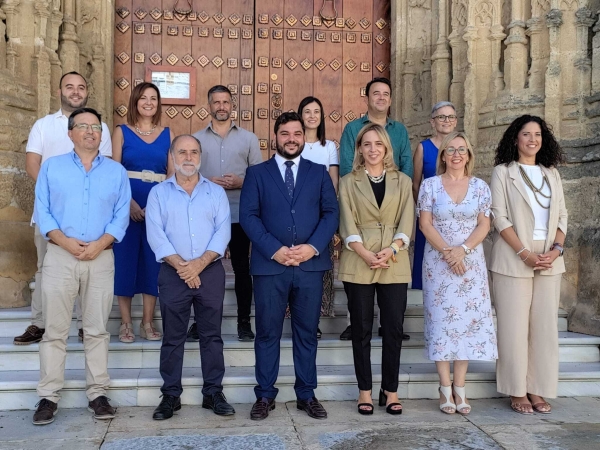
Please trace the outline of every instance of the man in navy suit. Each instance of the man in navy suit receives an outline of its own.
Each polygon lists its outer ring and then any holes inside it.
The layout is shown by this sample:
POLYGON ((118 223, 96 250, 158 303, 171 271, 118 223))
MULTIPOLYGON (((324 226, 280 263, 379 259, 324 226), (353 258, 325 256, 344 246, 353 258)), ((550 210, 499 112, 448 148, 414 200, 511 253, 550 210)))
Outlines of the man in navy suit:
POLYGON ((339 214, 337 198, 329 175, 323 165, 313 163, 300 157, 304 147, 304 125, 300 116, 292 111, 280 115, 274 126, 277 154, 266 162, 248 168, 242 189, 240 204, 240 224, 252 242, 251 271, 254 281, 254 293, 256 313, 255 373, 258 384, 255 388, 257 399, 251 411, 251 420, 265 419, 274 407, 278 389, 274 386, 278 375, 280 355, 280 344, 286 307, 289 302, 292 319, 294 365, 296 378, 295 388, 298 409, 305 410, 311 418, 325 419, 328 414, 313 394, 317 384, 316 363, 317 341, 316 333, 320 314, 323 273, 332 267, 327 247, 338 226, 339 214))

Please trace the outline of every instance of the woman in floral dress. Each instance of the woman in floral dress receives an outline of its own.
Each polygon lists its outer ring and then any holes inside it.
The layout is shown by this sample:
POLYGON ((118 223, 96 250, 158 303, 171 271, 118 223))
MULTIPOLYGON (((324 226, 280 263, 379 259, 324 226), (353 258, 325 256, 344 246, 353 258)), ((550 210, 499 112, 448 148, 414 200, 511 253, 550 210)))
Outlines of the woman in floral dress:
POLYGON ((453 132, 443 140, 437 159, 437 176, 424 180, 420 189, 417 209, 420 227, 427 240, 423 262, 423 288, 426 350, 428 358, 435 361, 440 380, 440 409, 446 413, 468 414, 471 408, 466 399, 465 382, 469 360, 491 361, 497 359, 497 345, 492 315, 485 258, 481 244, 490 229, 491 193, 485 182, 471 175, 474 165, 474 155, 466 134, 453 132), (454 361, 454 383, 450 381, 450 361, 454 361))

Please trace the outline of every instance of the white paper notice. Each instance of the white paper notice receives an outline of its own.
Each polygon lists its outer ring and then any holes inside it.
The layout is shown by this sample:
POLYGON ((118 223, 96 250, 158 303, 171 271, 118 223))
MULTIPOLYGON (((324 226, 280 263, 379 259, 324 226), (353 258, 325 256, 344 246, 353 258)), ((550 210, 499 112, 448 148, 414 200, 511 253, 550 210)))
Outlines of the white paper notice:
POLYGON ((159 89, 162 98, 177 99, 190 99, 190 73, 172 72, 152 72, 152 81, 159 89))

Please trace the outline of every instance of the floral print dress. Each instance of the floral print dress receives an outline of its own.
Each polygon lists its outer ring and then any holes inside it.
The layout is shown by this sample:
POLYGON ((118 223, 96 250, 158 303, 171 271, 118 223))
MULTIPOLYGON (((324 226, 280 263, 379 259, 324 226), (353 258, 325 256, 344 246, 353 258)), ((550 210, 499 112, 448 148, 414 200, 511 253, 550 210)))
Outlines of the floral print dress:
MULTIPOLYGON (((444 260, 443 255, 426 242, 423 263, 423 291, 426 355, 430 360, 439 361, 468 360, 497 360, 497 343, 493 320, 486 264, 482 245, 478 245, 464 260, 466 272, 463 276, 455 275, 444 260)), ((422 181, 417 208, 417 214, 424 210, 433 214, 433 225, 449 246, 461 246, 476 227, 479 213, 484 213, 488 218, 491 211, 491 193, 489 187, 483 180, 473 177, 469 181, 468 191, 461 203, 456 204, 446 192, 439 175, 422 181)))

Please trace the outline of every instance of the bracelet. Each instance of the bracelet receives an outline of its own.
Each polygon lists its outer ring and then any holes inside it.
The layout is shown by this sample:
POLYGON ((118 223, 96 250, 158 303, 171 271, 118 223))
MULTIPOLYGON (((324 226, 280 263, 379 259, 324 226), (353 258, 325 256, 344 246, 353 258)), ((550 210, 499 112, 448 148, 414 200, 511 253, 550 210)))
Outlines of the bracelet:
POLYGON ((516 255, 519 256, 525 249, 526 251, 526 247, 523 246, 517 253, 516 251, 516 255))
POLYGON ((390 247, 392 250, 394 255, 396 255, 400 250, 400 248, 396 243, 392 242, 390 246, 390 247))
POLYGON ((532 251, 528 250, 529 252, 526 258, 524 259, 520 258, 522 262, 528 261, 527 260, 529 256, 530 256, 531 252, 532 251))

